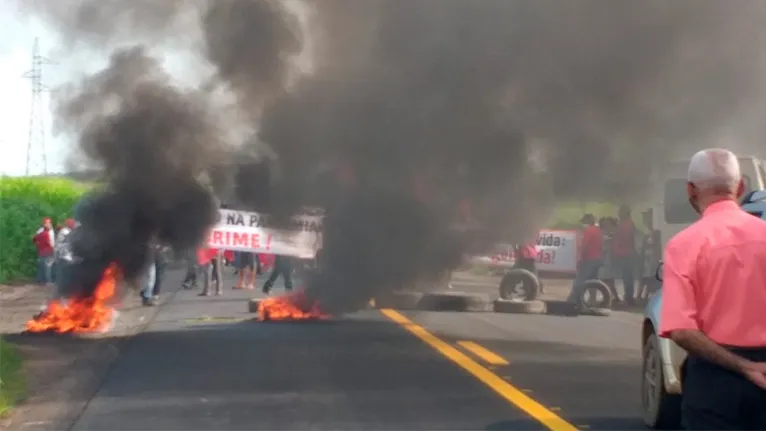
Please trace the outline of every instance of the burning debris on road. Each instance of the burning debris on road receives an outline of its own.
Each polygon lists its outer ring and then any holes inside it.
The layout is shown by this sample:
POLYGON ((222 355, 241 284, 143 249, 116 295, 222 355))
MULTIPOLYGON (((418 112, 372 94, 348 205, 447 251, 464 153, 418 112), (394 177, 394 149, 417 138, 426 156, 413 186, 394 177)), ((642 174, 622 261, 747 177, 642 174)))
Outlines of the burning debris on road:
POLYGON ((87 296, 74 296, 69 298, 51 301, 41 313, 26 323, 26 331, 34 333, 46 332, 65 333, 76 333, 103 332, 110 328, 116 315, 116 310, 109 304, 114 296, 121 277, 119 269, 113 264, 107 268, 92 294, 87 296))
POLYGON ((289 321, 312 320, 322 320, 331 319, 330 315, 323 312, 318 301, 308 298, 303 291, 296 291, 279 297, 267 298, 260 302, 257 311, 257 319, 260 321, 289 321))

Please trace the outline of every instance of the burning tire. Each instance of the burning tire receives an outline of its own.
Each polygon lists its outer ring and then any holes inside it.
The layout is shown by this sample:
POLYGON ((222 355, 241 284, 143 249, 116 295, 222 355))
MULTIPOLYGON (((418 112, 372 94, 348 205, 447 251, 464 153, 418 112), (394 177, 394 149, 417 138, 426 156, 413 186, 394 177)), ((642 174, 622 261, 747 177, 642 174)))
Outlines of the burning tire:
POLYGON ((414 292, 390 292, 374 298, 375 308, 379 309, 386 308, 390 308, 404 310, 412 310, 417 309, 423 295, 422 293, 414 292))
POLYGON ((433 311, 457 311, 461 312, 478 311, 488 311, 489 307, 489 301, 486 296, 457 292, 449 292, 445 293, 430 293, 424 294, 419 305, 420 310, 433 311))
POLYGON ((248 312, 252 313, 256 313, 261 302, 261 299, 257 298, 251 298, 248 302, 248 312))
POLYGON ((493 311, 500 313, 523 314, 544 314, 546 311, 546 306, 545 302, 536 300, 534 301, 519 301, 507 300, 500 298, 493 301, 493 311))
POLYGON ((515 268, 508 271, 501 281, 499 288, 500 297, 505 300, 528 301, 532 301, 536 300, 540 292, 540 281, 535 274, 525 269, 519 268, 515 268))

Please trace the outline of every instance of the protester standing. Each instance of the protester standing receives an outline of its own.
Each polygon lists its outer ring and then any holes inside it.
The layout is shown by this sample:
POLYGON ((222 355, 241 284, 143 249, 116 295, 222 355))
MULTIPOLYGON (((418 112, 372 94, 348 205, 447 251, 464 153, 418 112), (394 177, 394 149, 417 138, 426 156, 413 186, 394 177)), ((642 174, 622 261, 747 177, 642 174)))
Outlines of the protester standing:
POLYGON ((166 248, 157 243, 152 243, 149 248, 148 258, 149 262, 144 286, 141 292, 142 302, 144 306, 155 306, 158 300, 165 268, 166 264, 165 254, 166 248))
POLYGON ((215 295, 219 296, 223 294, 222 285, 222 269, 223 251, 214 249, 204 248, 199 250, 199 262, 202 269, 203 281, 203 289, 199 296, 211 296, 211 284, 215 284, 215 295))
POLYGON ((537 266, 536 266, 538 254, 537 245, 537 240, 539 236, 539 232, 532 238, 523 244, 517 246, 516 250, 514 267, 528 270, 536 276, 538 275, 537 266))
POLYGON ((198 273, 200 270, 200 266, 198 262, 197 250, 187 252, 186 261, 186 274, 184 279, 182 285, 184 289, 191 289, 196 288, 197 284, 198 273))
POLYGON ((657 290, 659 282, 656 278, 656 273, 662 253, 660 246, 659 232, 654 229, 652 217, 653 213, 651 209, 642 214, 642 219, 646 232, 642 236, 640 251, 640 272, 641 276, 637 298, 643 302, 648 301, 649 296, 657 290))
POLYGON ((292 267, 289 256, 276 255, 274 261, 273 267, 269 277, 265 283, 262 290, 264 294, 269 294, 278 277, 281 275, 283 279, 285 290, 292 291, 293 286, 292 279, 292 267))
POLYGON ((766 300, 766 222, 744 212, 736 202, 745 189, 737 158, 732 152, 720 149, 707 149, 694 154, 689 165, 687 190, 690 204, 702 216, 699 220, 672 238, 667 244, 664 255, 663 290, 659 335, 671 339, 689 354, 682 371, 682 423, 687 430, 766 430, 766 319, 764 315, 766 300))
POLYGON ((55 260, 55 234, 51 219, 47 217, 42 220, 42 225, 33 236, 32 240, 36 248, 38 257, 37 274, 37 281, 41 284, 47 284, 52 283, 53 279, 52 271, 55 260))
POLYGON ((616 227, 613 243, 613 249, 614 263, 617 270, 622 279, 624 299, 627 305, 635 305, 635 284, 636 254, 636 242, 637 230, 631 216, 631 209, 626 205, 621 205, 618 211, 618 217, 619 221, 616 227))
POLYGON ((585 214, 580 221, 584 227, 577 270, 568 300, 578 308, 582 307, 582 302, 586 281, 597 278, 602 262, 602 254, 603 242, 601 230, 596 224, 596 218, 591 214, 585 214))
POLYGON ((240 251, 241 252, 235 252, 236 254, 235 262, 237 262, 237 267, 239 278, 238 283, 233 289, 254 289, 255 280, 256 274, 261 275, 261 265, 259 257, 256 253, 240 251), (244 283, 247 277, 247 284, 244 283))
POLYGON ((55 239, 54 256, 54 262, 52 270, 52 278, 58 283, 63 276, 64 278, 68 268, 67 267, 72 261, 73 257, 69 240, 69 236, 76 226, 75 221, 70 218, 66 220, 64 225, 58 231, 55 239))

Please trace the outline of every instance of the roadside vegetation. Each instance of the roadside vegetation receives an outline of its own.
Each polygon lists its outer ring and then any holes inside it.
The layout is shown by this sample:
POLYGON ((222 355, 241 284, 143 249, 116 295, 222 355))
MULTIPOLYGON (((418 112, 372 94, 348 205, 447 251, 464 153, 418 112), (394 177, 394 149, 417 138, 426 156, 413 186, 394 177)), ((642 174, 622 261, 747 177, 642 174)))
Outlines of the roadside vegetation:
POLYGON ((23 400, 26 394, 26 381, 23 372, 22 363, 22 359, 15 347, 0 338, 0 417, 4 417, 9 414, 11 410, 19 401, 23 400))
POLYGON ((36 260, 35 251, 31 238, 40 226, 43 217, 51 217, 55 224, 63 223, 66 218, 71 217, 71 210, 82 194, 92 186, 66 179, 52 178, 16 178, 2 177, 0 181, 0 237, 2 242, 0 246, 0 283, 7 283, 33 279, 36 271, 36 260))

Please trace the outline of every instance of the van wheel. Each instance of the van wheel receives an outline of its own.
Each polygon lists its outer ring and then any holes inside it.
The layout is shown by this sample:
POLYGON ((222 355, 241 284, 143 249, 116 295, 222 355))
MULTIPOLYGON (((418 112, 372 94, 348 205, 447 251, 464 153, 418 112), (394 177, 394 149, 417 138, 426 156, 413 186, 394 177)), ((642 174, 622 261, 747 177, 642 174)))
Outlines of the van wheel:
POLYGON ((658 340, 656 334, 652 333, 647 340, 643 349, 642 383, 641 388, 642 409, 644 422, 650 429, 665 430, 674 430, 681 429, 681 396, 667 393, 664 384, 664 376, 658 340))

